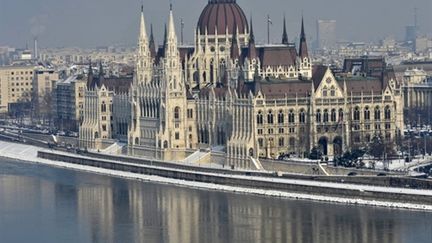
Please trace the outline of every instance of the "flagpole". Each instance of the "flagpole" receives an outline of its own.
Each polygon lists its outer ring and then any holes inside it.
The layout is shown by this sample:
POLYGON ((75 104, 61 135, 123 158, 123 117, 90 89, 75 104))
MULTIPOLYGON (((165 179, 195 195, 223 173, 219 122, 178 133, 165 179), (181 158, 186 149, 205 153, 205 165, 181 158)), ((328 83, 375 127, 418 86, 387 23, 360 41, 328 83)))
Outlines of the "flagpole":
POLYGON ((268 13, 267 18, 267 30, 268 44, 270 44, 270 25, 271 19, 270 21, 270 16, 268 13))
POLYGON ((183 46, 184 38, 184 32, 183 34, 184 30, 184 22, 182 17, 181 20, 181 43, 183 46))

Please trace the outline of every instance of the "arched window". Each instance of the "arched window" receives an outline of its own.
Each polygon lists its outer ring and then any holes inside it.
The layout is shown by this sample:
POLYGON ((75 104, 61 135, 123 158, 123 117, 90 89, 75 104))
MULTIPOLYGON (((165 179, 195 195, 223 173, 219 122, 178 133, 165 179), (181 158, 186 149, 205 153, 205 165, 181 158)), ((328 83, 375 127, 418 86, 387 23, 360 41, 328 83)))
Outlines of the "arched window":
POLYGON ((353 120, 355 121, 359 121, 360 119, 360 109, 357 105, 357 107, 355 107, 353 116, 353 120))
POLYGON ((327 109, 325 109, 324 112, 323 118, 323 122, 326 123, 329 121, 329 114, 327 109))
POLYGON ((343 109, 339 109, 339 121, 343 121, 344 117, 344 113, 343 109))
POLYGON ((280 110, 278 116, 278 122, 279 124, 283 124, 284 122, 284 115, 282 110, 280 110))
POLYGON ((288 116, 288 121, 290 124, 295 123, 295 115, 293 110, 290 110, 288 116))
POLYGON ((263 116, 261 111, 258 111, 257 118, 257 124, 263 124, 263 116))
POLYGON ((364 119, 367 121, 371 120, 370 119, 370 111, 369 107, 365 107, 364 114, 364 119))
POLYGON ((322 91, 322 95, 323 97, 327 97, 328 95, 328 91, 326 86, 325 86, 322 91))
POLYGON ((381 119, 381 113, 380 108, 381 107, 377 106, 375 108, 374 116, 375 115, 374 117, 376 121, 382 120, 381 119))
POLYGON ((180 107, 175 107, 174 112, 174 119, 180 119, 180 107))
POLYGON ((106 103, 104 102, 102 102, 101 107, 101 112, 106 112, 107 108, 106 110, 106 103))
POLYGON ((303 124, 306 122, 305 119, 305 113, 304 109, 301 109, 300 111, 299 118, 299 122, 303 124))
POLYGON ((331 112, 331 120, 332 122, 336 122, 337 118, 336 119, 337 114, 336 113, 336 109, 332 109, 331 112))
POLYGON ((332 86, 330 90, 330 96, 332 97, 336 96, 336 90, 334 86, 332 86))
POLYGON ((268 124, 273 124, 274 122, 274 116, 271 110, 270 110, 268 114, 267 120, 268 124))
POLYGON ((139 138, 137 136, 135 139, 135 145, 139 145, 139 138))
POLYGON ((263 148, 264 146, 263 138, 258 138, 258 144, 260 148, 263 148))
POLYGON ((278 142, 279 146, 280 147, 286 146, 285 145, 285 141, 283 137, 280 137, 278 142))
POLYGON ((318 109, 316 113, 316 121, 317 123, 321 123, 321 110, 318 109))
POLYGON ((385 119, 387 120, 391 120, 391 110, 389 106, 386 106, 385 109, 385 119))

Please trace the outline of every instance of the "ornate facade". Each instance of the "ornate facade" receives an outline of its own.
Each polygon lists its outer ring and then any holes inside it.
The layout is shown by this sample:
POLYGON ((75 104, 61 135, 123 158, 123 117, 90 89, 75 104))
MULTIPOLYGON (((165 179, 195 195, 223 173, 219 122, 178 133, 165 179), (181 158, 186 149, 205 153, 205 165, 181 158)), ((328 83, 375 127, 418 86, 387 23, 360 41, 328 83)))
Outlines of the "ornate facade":
MULTIPOLYGON (((258 45, 255 41, 252 21, 248 22, 242 10, 235 0, 210 0, 199 18, 195 36, 195 43, 193 47, 178 46, 172 8, 170 12, 163 45, 156 50, 152 31, 148 38, 143 10, 141 17, 136 73, 128 98, 118 99, 118 105, 129 106, 131 112, 127 131, 128 152, 133 155, 148 156, 177 161, 195 157, 207 157, 210 161, 243 168, 261 168, 259 158, 276 158, 282 154, 295 154, 302 157, 317 145, 326 156, 332 157, 354 146, 362 146, 376 134, 384 135, 389 139, 394 139, 403 127, 403 110, 400 92, 391 76, 391 71, 382 63, 381 76, 369 76, 364 73, 334 72, 328 67, 312 66, 302 20, 299 48, 289 42, 284 23, 281 43, 273 45, 258 45)), ((116 131, 111 137, 116 137, 116 131)))

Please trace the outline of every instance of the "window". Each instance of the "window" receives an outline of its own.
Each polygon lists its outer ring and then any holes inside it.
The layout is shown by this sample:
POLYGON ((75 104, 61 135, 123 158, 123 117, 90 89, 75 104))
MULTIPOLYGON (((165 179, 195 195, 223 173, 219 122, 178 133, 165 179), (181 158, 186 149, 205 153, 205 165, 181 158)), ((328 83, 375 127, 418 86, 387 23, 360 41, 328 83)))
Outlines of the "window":
POLYGON ((257 118, 257 124, 263 124, 263 116, 261 111, 258 111, 257 118))
POLYGON ((353 120, 355 121, 359 121, 360 119, 360 109, 357 105, 357 107, 355 107, 353 116, 353 120))
POLYGON ((284 122, 284 115, 282 110, 280 110, 278 116, 278 122, 279 124, 283 124, 284 122))
POLYGON ((343 121, 344 117, 344 113, 343 109, 339 109, 339 121, 343 121))
POLYGON ((268 124, 273 124, 274 119, 271 109, 268 114, 267 120, 268 124))
POLYGON ((371 140, 371 135, 370 134, 366 134, 365 138, 366 142, 370 142, 371 140))
POLYGON ((295 133, 295 128, 289 128, 289 133, 292 133, 290 134, 295 133))
POLYGON ((336 122, 337 118, 336 117, 337 113, 336 115, 336 109, 332 109, 331 112, 331 120, 332 122, 336 122))
POLYGON ((180 107, 176 106, 178 107, 175 107, 174 112, 174 119, 180 119, 180 107))
POLYGON ((326 123, 329 121, 329 114, 327 109, 325 109, 324 112, 323 118, 323 122, 326 123))
POLYGON ((375 109, 374 115, 376 116, 374 116, 376 121, 379 121, 381 118, 381 114, 379 106, 376 106, 375 109))
POLYGON ((293 110, 290 110, 288 116, 288 121, 290 124, 295 123, 295 115, 293 110))
POLYGON ((322 91, 322 95, 323 97, 327 97, 328 96, 328 92, 327 87, 324 87, 322 91))
POLYGON ((102 129, 103 131, 107 131, 107 126, 106 125, 102 125, 102 129))
POLYGON ((273 129, 269 128, 271 129, 268 129, 268 134, 273 134, 273 129))
POLYGON ((391 120, 391 110, 389 106, 386 106, 385 109, 385 119, 387 120, 391 120))
POLYGON ((284 134, 284 128, 279 128, 279 134, 284 134))
POLYGON ((105 102, 102 102, 101 108, 101 112, 106 112, 106 106, 105 102))
POLYGON ((299 122, 303 124, 306 122, 305 119, 305 112, 302 108, 300 111, 299 118, 299 122))
POLYGON ((262 129, 258 129, 257 133, 260 135, 264 134, 263 133, 263 130, 262 129))
POLYGON ((367 121, 371 120, 370 119, 370 112, 369 107, 365 107, 364 114, 364 119, 367 121))
POLYGON ((391 124, 390 123, 386 123, 385 125, 385 129, 388 130, 392 129, 391 128, 391 124))
POLYGON ((179 132, 176 132, 175 135, 175 140, 179 140, 180 139, 180 135, 179 132))
POLYGON ((187 115, 189 119, 192 119, 193 117, 193 109, 188 109, 187 111, 187 115))
POLYGON ((264 144, 263 143, 263 138, 258 138, 258 144, 260 148, 262 148, 264 144))
POLYGON ((280 139, 279 137, 278 145, 279 143, 279 147, 283 147, 284 145, 284 139, 282 136, 280 139))
POLYGON ((321 122, 321 110, 317 110, 316 117, 316 122, 319 123, 321 122))
POLYGON ((335 95, 336 97, 336 91, 334 86, 331 87, 330 96, 334 97, 335 95))

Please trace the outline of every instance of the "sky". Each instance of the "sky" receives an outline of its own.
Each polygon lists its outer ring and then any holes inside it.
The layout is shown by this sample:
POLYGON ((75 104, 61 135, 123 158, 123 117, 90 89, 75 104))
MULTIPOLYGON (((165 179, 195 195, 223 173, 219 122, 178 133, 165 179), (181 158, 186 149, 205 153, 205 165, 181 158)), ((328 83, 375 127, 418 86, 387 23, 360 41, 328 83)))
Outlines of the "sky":
MULTIPOLYGON (((144 2, 144 11, 147 24, 153 23, 157 43, 162 41, 164 23, 167 21, 170 0, 0 0, 0 46, 5 45, 16 47, 23 47, 28 43, 32 43, 33 36, 38 35, 40 47, 82 47, 86 48, 115 45, 136 45, 138 32, 140 5, 144 2)), ((418 22, 422 34, 432 36, 432 0, 236 0, 247 16, 252 16, 254 23, 254 29, 257 41, 264 43, 267 37, 266 22, 266 15, 270 14, 273 24, 271 28, 272 41, 280 43, 283 16, 286 15, 288 32, 291 42, 297 37, 300 31, 301 16, 304 15, 307 38, 311 40, 316 37, 316 20, 321 19, 333 19, 337 21, 337 34, 339 39, 354 41, 377 41, 386 37, 393 37, 397 39, 404 39, 404 26, 414 24, 414 9, 417 8, 418 22)), ((172 0, 175 18, 177 22, 177 31, 180 36, 180 19, 184 18, 185 28, 185 41, 189 42, 193 41, 193 31, 196 26, 200 13, 207 3, 207 0, 172 0)))

